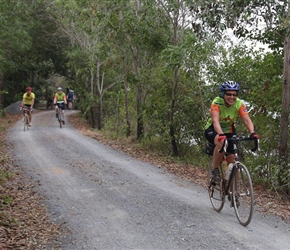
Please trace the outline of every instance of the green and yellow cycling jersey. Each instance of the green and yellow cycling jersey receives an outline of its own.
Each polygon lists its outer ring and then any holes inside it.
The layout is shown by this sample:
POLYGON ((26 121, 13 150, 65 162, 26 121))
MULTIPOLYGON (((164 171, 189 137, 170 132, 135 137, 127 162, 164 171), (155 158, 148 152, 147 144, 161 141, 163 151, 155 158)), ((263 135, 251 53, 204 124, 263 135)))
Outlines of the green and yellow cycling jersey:
POLYGON ((61 101, 65 101, 66 99, 66 94, 62 92, 61 94, 57 93, 55 95, 56 102, 61 101))
MULTIPOLYGON (((216 97, 213 101, 211 105, 210 111, 211 115, 214 112, 219 112, 219 119, 221 127, 224 133, 233 133, 233 128, 235 123, 238 118, 247 115, 248 113, 247 109, 244 103, 241 99, 237 98, 234 104, 228 107, 225 104, 225 103, 224 99, 220 97, 216 97)), ((205 129, 209 128, 212 124, 212 120, 213 119, 209 118, 206 124, 205 129)))

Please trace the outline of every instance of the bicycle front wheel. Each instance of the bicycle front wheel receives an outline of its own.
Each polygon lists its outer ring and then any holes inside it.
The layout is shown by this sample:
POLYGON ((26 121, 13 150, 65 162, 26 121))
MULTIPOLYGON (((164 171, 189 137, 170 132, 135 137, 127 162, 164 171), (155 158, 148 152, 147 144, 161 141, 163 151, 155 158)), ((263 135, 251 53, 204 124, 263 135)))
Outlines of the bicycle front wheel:
POLYGON ((223 190, 223 185, 222 180, 218 182, 214 182, 212 179, 212 165, 213 161, 211 160, 208 166, 207 181, 209 196, 212 206, 215 211, 220 212, 222 209, 224 205, 225 201, 225 196, 223 190))
POLYGON ((24 114, 23 119, 24 131, 26 130, 26 116, 24 114))
POLYGON ((24 120, 24 132, 27 128, 28 131, 29 127, 29 119, 27 114, 25 114, 24 117, 23 122, 24 120))
POLYGON ((245 165, 239 162, 238 161, 236 167, 235 171, 235 175, 233 179, 233 203, 235 211, 237 218, 241 225, 246 226, 250 223, 253 215, 254 201, 253 187, 250 175, 248 170, 245 165))
POLYGON ((61 129, 62 127, 62 117, 61 110, 58 114, 58 119, 60 127, 61 129))

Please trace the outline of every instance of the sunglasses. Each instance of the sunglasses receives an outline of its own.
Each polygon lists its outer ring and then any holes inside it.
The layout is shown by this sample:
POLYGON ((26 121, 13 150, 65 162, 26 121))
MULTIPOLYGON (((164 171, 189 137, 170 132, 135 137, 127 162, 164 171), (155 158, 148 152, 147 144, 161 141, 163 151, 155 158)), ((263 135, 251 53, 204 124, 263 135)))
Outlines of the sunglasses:
POLYGON ((235 93, 236 94, 229 93, 225 93, 226 96, 230 96, 237 97, 239 95, 235 93))

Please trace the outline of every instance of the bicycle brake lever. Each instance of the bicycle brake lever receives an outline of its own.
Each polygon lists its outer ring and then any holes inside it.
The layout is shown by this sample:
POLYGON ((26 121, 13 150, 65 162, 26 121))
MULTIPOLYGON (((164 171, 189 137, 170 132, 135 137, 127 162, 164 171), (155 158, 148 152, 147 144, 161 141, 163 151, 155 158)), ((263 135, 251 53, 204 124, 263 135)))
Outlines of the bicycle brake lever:
POLYGON ((228 142, 226 138, 223 143, 223 144, 222 148, 217 152, 221 153, 226 152, 227 146, 228 146, 228 142))
POLYGON ((259 139, 255 139, 254 141, 255 145, 253 149, 251 149, 252 152, 256 152, 254 151, 259 150, 259 139))

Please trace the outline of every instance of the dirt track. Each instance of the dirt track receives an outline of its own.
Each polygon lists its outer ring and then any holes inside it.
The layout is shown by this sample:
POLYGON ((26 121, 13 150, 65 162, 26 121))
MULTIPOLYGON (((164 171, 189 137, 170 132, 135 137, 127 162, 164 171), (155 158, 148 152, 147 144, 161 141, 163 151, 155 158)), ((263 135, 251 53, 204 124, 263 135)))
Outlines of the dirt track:
POLYGON ((256 211, 252 223, 246 228, 242 227, 236 220, 233 209, 227 203, 221 213, 214 212, 211 207, 206 190, 190 182, 181 180, 150 164, 141 162, 101 144, 95 140, 82 135, 68 124, 60 129, 52 111, 34 114, 33 127, 28 131, 23 132, 21 122, 17 123, 9 133, 10 142, 14 145, 14 155, 18 163, 26 169, 26 173, 39 182, 38 190, 47 200, 52 219, 59 223, 65 223, 72 232, 62 239, 62 249, 199 249, 289 249, 290 241, 290 226, 277 217, 260 215, 256 211))

